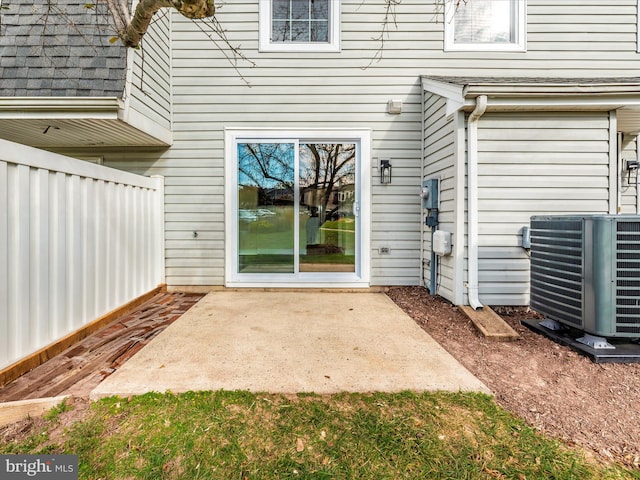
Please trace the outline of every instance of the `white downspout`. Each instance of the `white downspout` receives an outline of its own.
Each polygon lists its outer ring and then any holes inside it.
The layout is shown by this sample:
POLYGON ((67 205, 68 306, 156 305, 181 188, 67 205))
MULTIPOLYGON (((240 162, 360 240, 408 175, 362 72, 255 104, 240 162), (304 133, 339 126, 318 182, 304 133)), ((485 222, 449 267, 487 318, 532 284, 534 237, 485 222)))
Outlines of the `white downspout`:
POLYGON ((478 123, 480 118, 485 112, 487 108, 487 95, 479 95, 476 100, 476 106, 474 110, 470 115, 468 119, 467 132, 467 165, 468 199, 467 203, 468 217, 468 281, 467 286, 469 303, 475 310, 483 308, 478 296, 479 291, 478 280, 478 159, 478 123))
MULTIPOLYGON (((425 153, 425 125, 426 121, 425 116, 425 89, 423 86, 421 89, 421 151, 420 155, 421 161, 421 172, 420 185, 417 187, 419 192, 425 177, 426 168, 425 153)), ((420 197, 420 210, 421 214, 420 227, 420 284, 422 287, 426 287, 425 276, 425 254, 424 249, 426 232, 425 232, 424 211, 422 207, 422 200, 420 197)))

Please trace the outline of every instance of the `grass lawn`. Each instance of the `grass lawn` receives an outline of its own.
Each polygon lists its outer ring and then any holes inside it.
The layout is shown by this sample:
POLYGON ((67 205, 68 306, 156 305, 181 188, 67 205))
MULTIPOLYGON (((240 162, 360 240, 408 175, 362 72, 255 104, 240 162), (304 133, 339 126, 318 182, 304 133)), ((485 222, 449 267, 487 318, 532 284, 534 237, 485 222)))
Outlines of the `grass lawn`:
POLYGON ((460 393, 339 394, 331 396, 254 394, 245 392, 191 392, 184 394, 149 394, 128 399, 108 398, 94 404, 89 416, 61 433, 59 423, 66 406, 55 408, 43 427, 18 444, 0 440, 0 453, 70 453, 79 455, 81 479, 399 479, 575 479, 640 478, 640 472, 599 464, 528 427, 496 405, 492 398, 482 394, 460 393))

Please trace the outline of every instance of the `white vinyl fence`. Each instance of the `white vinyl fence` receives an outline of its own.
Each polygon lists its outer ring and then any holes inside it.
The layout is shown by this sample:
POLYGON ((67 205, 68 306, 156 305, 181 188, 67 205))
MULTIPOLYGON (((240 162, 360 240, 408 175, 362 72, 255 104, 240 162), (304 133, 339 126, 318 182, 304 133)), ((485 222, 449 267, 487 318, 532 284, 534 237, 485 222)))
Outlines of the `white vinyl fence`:
POLYGON ((164 283, 163 218, 163 178, 152 178, 135 175, 6 141, 0 139, 0 370, 89 323, 97 318, 164 283))

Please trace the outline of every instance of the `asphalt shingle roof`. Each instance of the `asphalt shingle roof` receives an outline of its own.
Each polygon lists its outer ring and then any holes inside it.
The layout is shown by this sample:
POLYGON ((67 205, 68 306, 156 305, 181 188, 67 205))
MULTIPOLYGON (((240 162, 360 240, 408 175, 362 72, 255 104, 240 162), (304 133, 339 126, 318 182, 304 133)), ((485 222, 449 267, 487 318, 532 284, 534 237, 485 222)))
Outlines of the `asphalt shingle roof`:
POLYGON ((27 96, 90 97, 122 97, 126 73, 126 49, 119 42, 112 44, 108 40, 115 35, 103 2, 96 2, 95 8, 86 8, 88 1, 68 0, 51 0, 50 7, 47 0, 2 0, 3 7, 0 11, 0 97, 27 96))

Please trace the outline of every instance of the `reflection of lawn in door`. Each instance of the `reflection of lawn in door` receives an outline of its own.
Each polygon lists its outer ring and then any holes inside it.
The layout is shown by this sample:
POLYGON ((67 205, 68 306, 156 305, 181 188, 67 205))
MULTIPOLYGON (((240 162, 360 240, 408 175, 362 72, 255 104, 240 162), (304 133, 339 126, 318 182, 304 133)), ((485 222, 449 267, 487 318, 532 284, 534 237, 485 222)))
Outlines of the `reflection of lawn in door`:
POLYGON ((276 230, 270 221, 271 219, 259 220, 250 223, 245 227, 244 225, 240 227, 240 248, 241 254, 245 254, 252 253, 252 254, 281 252, 287 250, 291 255, 293 252, 293 237, 291 231, 276 230))
POLYGON ((327 221, 320 227, 319 234, 320 239, 319 243, 332 245, 336 245, 342 248, 347 256, 353 256, 355 251, 355 220, 348 218, 343 218, 333 221, 327 221))
MULTIPOLYGON (((294 208, 290 207, 278 207, 274 210, 277 215, 263 216, 253 220, 246 221, 241 219, 239 226, 239 272, 272 273, 293 273, 293 222, 294 208)), ((330 264, 355 265, 355 223, 353 219, 347 218, 325 222, 320 228, 317 235, 317 244, 341 247, 342 252, 334 252, 306 254, 306 221, 310 218, 306 215, 301 215, 299 224, 300 232, 300 263, 308 265, 313 264, 329 265, 330 264)), ((337 269, 344 272, 344 268, 337 269)))
POLYGON ((244 221, 241 217, 239 225, 239 272, 272 273, 293 273, 294 260, 293 255, 294 238, 292 229, 294 212, 292 207, 277 207, 270 209, 275 215, 258 216, 254 220, 244 221))
POLYGON ((300 272, 355 272, 355 223, 352 219, 344 218, 333 221, 328 221, 321 225, 317 233, 314 243, 307 244, 306 229, 306 223, 309 217, 301 216, 300 227, 300 272))

